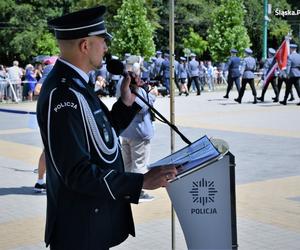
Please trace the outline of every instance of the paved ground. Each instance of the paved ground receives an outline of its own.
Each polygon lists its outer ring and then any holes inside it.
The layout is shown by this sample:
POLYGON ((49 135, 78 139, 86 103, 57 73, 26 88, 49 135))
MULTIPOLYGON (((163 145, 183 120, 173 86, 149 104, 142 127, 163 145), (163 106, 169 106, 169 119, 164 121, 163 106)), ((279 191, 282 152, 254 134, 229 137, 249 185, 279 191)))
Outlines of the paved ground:
MULTIPOLYGON (((230 100, 223 100, 223 92, 206 92, 199 96, 192 95, 188 97, 175 97, 176 123, 181 131, 192 141, 206 134, 210 137, 222 138, 229 143, 231 152, 236 156, 237 210, 238 236, 239 249, 244 250, 260 249, 269 250, 281 249, 290 250, 300 249, 300 114, 300 107, 295 105, 296 101, 284 107, 270 102, 255 105, 251 104, 252 99, 251 93, 247 91, 242 104, 236 104, 233 100, 236 96, 236 92, 232 91, 230 100)), ((33 170, 37 167, 37 162, 41 149, 41 141, 31 115, 19 115, 0 112, 0 249, 31 250, 44 249, 43 238, 44 229, 46 196, 33 194, 32 187, 36 180, 36 174, 33 170)), ((129 238, 125 243, 113 249, 120 250, 166 250, 171 249, 171 232, 170 209, 171 205, 164 188, 151 192, 156 197, 154 201, 133 206, 137 234, 137 238, 129 238)), ((156 134, 152 144, 152 162, 170 153, 170 141, 169 128, 165 125, 156 122, 156 134)), ((33 111, 36 103, 24 103, 22 104, 0 104, 0 108, 20 109, 33 111)), ((169 118, 169 98, 158 98, 155 107, 169 118)), ((176 222, 176 249, 182 250, 187 248, 178 222, 176 222)), ((176 149, 185 145, 182 141, 176 136, 176 149)), ((272 93, 270 89, 267 93, 265 100, 270 100, 272 93)), ((110 106, 113 100, 106 98, 105 102, 110 106)))

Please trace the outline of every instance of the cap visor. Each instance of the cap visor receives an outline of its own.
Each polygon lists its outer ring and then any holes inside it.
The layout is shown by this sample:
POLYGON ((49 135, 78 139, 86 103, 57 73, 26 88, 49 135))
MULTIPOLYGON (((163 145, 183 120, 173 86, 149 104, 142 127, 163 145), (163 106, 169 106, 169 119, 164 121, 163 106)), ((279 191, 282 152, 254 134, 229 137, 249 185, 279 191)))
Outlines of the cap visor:
POLYGON ((98 36, 101 36, 110 41, 114 38, 113 37, 110 33, 107 32, 101 35, 98 36))

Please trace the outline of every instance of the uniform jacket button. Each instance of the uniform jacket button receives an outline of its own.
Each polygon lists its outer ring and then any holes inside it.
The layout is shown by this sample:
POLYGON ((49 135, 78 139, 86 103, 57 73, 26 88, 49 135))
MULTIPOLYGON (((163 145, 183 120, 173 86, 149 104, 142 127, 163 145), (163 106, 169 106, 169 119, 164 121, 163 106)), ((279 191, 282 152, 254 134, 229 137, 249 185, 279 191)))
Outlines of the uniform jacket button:
POLYGON ((99 209, 97 208, 93 211, 96 213, 100 212, 99 211, 99 209))
POLYGON ((124 196, 124 198, 128 200, 128 199, 132 198, 128 195, 124 196))

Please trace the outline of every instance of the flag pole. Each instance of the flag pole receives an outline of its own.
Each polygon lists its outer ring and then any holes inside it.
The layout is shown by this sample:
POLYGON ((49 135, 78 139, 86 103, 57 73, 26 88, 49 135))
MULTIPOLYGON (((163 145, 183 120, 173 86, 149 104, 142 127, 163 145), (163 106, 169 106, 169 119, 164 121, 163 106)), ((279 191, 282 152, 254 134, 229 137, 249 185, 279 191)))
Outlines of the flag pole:
POLYGON ((264 12, 263 29, 263 54, 262 58, 265 59, 267 58, 267 40, 268 24, 268 0, 264 0, 264 12))
MULTIPOLYGON (((170 69, 170 120, 172 124, 175 124, 175 118, 174 99, 174 90, 175 92, 174 83, 174 56, 175 58, 174 49, 174 0, 169 0, 169 41, 170 69)), ((171 236, 172 240, 171 244, 172 250, 175 250, 176 246, 175 245, 175 212, 172 204, 171 207, 171 236)), ((173 130, 172 129, 170 130, 171 136, 171 152, 172 154, 175 150, 175 134, 173 130)))

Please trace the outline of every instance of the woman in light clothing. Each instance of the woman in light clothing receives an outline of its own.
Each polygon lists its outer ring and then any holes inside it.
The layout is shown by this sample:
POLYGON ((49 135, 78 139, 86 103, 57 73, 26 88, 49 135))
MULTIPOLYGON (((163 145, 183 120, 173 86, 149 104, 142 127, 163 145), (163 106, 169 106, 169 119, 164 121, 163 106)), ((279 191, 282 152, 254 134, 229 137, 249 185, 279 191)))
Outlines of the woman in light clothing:
POLYGON ((33 100, 33 94, 35 87, 35 86, 37 82, 36 77, 36 73, 34 69, 34 66, 30 64, 28 64, 25 69, 25 79, 28 89, 28 100, 31 101, 33 100))

